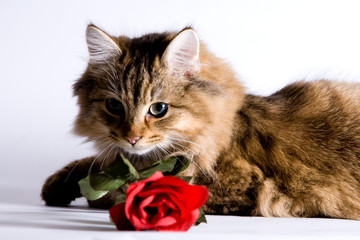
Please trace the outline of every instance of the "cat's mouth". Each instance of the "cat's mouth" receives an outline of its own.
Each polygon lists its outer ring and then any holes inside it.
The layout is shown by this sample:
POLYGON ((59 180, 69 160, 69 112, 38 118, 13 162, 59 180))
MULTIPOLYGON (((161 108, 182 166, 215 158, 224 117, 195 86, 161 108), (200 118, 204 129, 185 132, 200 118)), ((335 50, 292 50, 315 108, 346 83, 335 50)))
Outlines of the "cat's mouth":
POLYGON ((135 145, 130 144, 126 144, 120 147, 128 154, 133 155, 140 157, 145 157, 161 159, 163 157, 170 154, 169 148, 167 144, 163 142, 162 142, 152 145, 148 145, 141 143, 133 144, 135 145))
POLYGON ((144 155, 148 154, 153 151, 156 147, 155 146, 149 147, 142 147, 130 146, 124 147, 123 145, 122 149, 128 153, 132 155, 144 155))
POLYGON ((163 144, 157 144, 159 145, 147 146, 121 146, 122 152, 126 158, 130 160, 134 166, 138 169, 141 169, 149 166, 157 161, 158 161, 165 158, 170 154, 169 150, 165 150, 163 144))

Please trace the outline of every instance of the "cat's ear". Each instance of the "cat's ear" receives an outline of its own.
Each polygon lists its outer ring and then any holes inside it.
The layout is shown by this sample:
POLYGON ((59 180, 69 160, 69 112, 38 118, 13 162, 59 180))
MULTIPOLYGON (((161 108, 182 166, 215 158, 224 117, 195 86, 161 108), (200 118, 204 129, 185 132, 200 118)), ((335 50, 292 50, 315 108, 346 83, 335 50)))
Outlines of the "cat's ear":
POLYGON ((119 47, 113 40, 110 36, 100 29, 95 26, 91 24, 87 27, 86 34, 86 39, 90 56, 90 63, 97 63, 102 62, 107 59, 121 55, 121 50, 119 47))
POLYGON ((198 73, 200 69, 200 65, 199 54, 200 43, 198 37, 196 33, 193 29, 185 29, 178 34, 170 43, 166 49, 162 57, 162 61, 168 69, 172 74, 187 75, 192 75, 198 73))

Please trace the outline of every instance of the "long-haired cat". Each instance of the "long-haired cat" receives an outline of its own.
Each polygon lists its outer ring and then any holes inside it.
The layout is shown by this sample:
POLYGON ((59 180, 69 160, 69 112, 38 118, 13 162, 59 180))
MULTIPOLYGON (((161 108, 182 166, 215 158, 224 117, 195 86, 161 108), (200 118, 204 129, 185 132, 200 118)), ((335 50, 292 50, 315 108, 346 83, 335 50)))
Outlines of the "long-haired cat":
MULTIPOLYGON (((251 215, 287 217, 306 217, 323 216, 339 218, 360 219, 360 84, 330 82, 323 80, 311 82, 296 82, 267 97, 246 94, 231 68, 222 60, 211 54, 199 40, 193 28, 186 28, 178 33, 155 33, 136 38, 112 37, 93 25, 89 25, 86 34, 90 58, 86 71, 74 85, 74 94, 78 99, 80 110, 75 123, 75 132, 96 144, 99 155, 73 162, 58 171, 47 179, 42 190, 42 199, 49 205, 66 205, 80 196, 78 181, 89 173, 99 171, 122 152, 138 168, 142 168, 174 152, 180 152, 191 158, 191 165, 183 175, 193 175, 193 183, 207 186, 210 196, 204 210, 211 214, 251 215)), ((98 207, 110 207, 116 192, 112 192, 102 200, 90 203, 98 207)))

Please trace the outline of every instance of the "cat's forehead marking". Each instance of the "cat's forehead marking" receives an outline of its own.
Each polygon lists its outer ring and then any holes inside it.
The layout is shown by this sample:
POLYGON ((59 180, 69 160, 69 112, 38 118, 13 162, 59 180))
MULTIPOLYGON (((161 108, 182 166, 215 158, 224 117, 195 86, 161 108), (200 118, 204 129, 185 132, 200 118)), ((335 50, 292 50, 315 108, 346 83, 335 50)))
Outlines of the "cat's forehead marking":
POLYGON ((123 68, 122 77, 120 81, 121 98, 126 101, 129 108, 134 115, 137 112, 141 111, 142 108, 152 100, 151 94, 153 87, 153 83, 151 78, 151 74, 148 72, 146 66, 142 63, 141 63, 134 61, 126 63, 128 64, 123 68))
POLYGON ((150 93, 153 96, 156 91, 151 89, 159 89, 159 84, 161 84, 157 79, 155 71, 154 63, 145 56, 137 55, 135 54, 133 57, 128 59, 128 61, 124 61, 120 64, 122 65, 120 69, 121 75, 120 84, 123 91, 129 97, 133 99, 135 105, 137 100, 138 101, 148 98, 150 93))

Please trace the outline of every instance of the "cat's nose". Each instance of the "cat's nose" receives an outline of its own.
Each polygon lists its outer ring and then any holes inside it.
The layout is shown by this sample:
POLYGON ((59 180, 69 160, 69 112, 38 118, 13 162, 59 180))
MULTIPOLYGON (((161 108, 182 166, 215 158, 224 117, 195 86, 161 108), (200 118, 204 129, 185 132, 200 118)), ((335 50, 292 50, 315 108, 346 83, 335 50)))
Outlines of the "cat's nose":
POLYGON ((136 136, 132 137, 125 137, 125 138, 130 144, 134 146, 139 140, 141 137, 142 136, 136 136))

